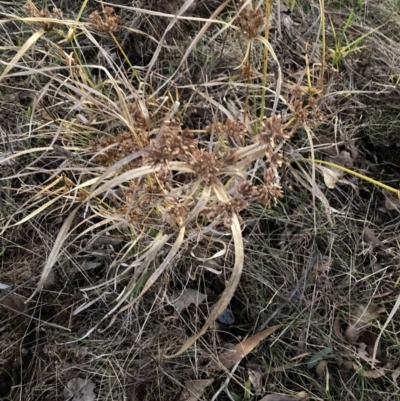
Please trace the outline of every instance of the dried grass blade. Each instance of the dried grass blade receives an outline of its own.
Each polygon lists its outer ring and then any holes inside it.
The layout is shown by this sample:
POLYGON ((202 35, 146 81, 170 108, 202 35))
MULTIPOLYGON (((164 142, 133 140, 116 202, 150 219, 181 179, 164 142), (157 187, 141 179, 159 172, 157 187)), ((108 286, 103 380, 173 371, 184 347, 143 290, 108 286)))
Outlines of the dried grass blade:
POLYGON ((40 30, 36 32, 26 41, 18 52, 8 64, 0 76, 0 81, 4 78, 11 69, 16 66, 16 65, 19 60, 34 43, 45 33, 44 29, 40 29, 40 30))
MULTIPOLYGON (((164 87, 174 78, 182 66, 189 56, 192 51, 200 40, 211 24, 222 11, 228 4, 232 0, 227 0, 219 6, 210 17, 210 20, 208 20, 196 35, 194 39, 191 42, 187 49, 174 73, 152 94, 152 97, 156 96, 160 91, 164 87)), ((162 41, 159 42, 162 43, 162 41)), ((147 75, 146 78, 147 80, 147 75)))
POLYGON ((127 305, 122 308, 119 313, 120 313, 133 306, 151 287, 170 264, 170 263, 177 253, 182 245, 185 233, 185 227, 182 227, 176 240, 170 251, 167 256, 162 263, 150 277, 147 281, 144 287, 138 296, 132 301, 127 305))
POLYGON ((147 82, 148 80, 149 75, 154 65, 159 58, 159 54, 163 45, 166 35, 175 24, 178 20, 178 17, 184 14, 186 11, 192 4, 194 0, 186 0, 185 2, 174 17, 165 30, 161 39, 158 45, 148 66, 147 72, 144 81, 147 82))
MULTIPOLYGON (((165 234, 159 233, 156 237, 150 249, 146 252, 140 257, 138 259, 135 263, 141 261, 140 266, 140 270, 139 274, 145 274, 145 271, 151 262, 155 258, 157 254, 170 238, 170 236, 165 234)), ((138 276, 134 275, 129 282, 124 290, 117 299, 117 303, 122 299, 126 299, 129 295, 135 286, 137 282, 137 277, 138 276)))
POLYGON ((382 335, 386 328, 389 324, 400 307, 400 295, 399 295, 393 308, 383 326, 381 330, 375 343, 372 358, 372 368, 374 368, 375 362, 380 340, 382 335))
MULTIPOLYGON (((160 171, 162 167, 160 164, 156 166, 143 166, 139 168, 127 171, 121 174, 107 182, 90 193, 89 200, 104 192, 116 186, 125 182, 139 178, 145 175, 154 173, 160 171)), ((172 162, 167 166, 172 170, 180 171, 188 173, 193 173, 193 170, 188 167, 185 163, 181 162, 172 162)))
POLYGON ((118 185, 131 180, 144 176, 144 175, 154 173, 160 171, 161 167, 160 165, 152 167, 150 166, 145 166, 132 170, 130 170, 121 174, 107 182, 102 185, 90 193, 89 200, 104 192, 118 185))
POLYGON ((272 56, 277 66, 278 71, 278 75, 277 79, 275 97, 272 112, 272 114, 275 114, 278 106, 282 85, 283 80, 282 77, 282 72, 280 64, 275 52, 273 48, 269 42, 265 38, 261 36, 257 36, 254 40, 259 40, 268 50, 269 52, 272 56))
MULTIPOLYGON (((192 209, 183 223, 182 226, 185 226, 200 213, 207 204, 210 196, 211 194, 211 186, 207 186, 203 188, 201 196, 194 208, 192 209)), ((197 189, 200 184, 200 180, 193 185, 193 189, 197 189)))
POLYGON ((68 232, 78 210, 80 209, 81 205, 79 205, 73 210, 63 224, 58 234, 52 249, 44 267, 39 281, 37 287, 31 296, 26 302, 30 301, 36 293, 42 289, 45 282, 60 253, 61 248, 65 240, 68 236, 68 232))
POLYGON ((235 250, 235 264, 230 278, 220 298, 212 310, 207 320, 199 333, 189 338, 184 344, 178 352, 172 355, 165 356, 167 359, 176 357, 182 354, 202 336, 203 336, 212 323, 217 319, 229 304, 235 292, 240 280, 242 272, 244 260, 244 253, 242 235, 239 220, 235 213, 232 217, 232 223, 231 227, 235 250))

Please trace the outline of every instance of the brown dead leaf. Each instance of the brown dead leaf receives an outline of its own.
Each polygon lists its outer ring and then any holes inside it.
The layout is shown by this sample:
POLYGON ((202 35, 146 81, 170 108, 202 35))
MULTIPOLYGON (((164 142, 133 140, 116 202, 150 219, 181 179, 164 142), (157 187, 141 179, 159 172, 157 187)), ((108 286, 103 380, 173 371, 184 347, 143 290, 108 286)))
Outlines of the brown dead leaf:
POLYGON ((363 372, 363 376, 367 378, 377 379, 385 375, 386 375, 387 371, 392 369, 393 365, 393 363, 392 362, 388 362, 384 367, 377 369, 366 371, 363 372))
POLYGON ((395 210, 399 212, 400 210, 400 195, 398 196, 394 195, 388 191, 384 191, 385 199, 385 206, 387 210, 395 210))
POLYGON ((333 158, 332 157, 332 161, 336 163, 345 167, 352 167, 354 163, 354 161, 352 157, 351 156, 350 152, 346 151, 341 151, 340 154, 333 158))
POLYGON ((172 305, 178 313, 180 313, 187 308, 192 304, 198 305, 204 301, 208 296, 202 293, 201 293, 194 289, 185 289, 179 294, 178 292, 174 292, 172 296, 170 301, 172 305))
POLYGON ((248 373, 249 375, 249 379, 254 389, 255 393, 259 395, 263 393, 264 392, 262 384, 263 382, 263 375, 261 371, 249 369, 248 373))
POLYGON ((382 313, 386 311, 386 309, 375 305, 370 304, 368 305, 360 305, 356 307, 354 311, 348 326, 345 331, 344 336, 347 341, 351 343, 355 343, 363 331, 370 325, 371 321, 375 319, 382 313))
POLYGON ((219 361, 212 361, 210 364, 210 369, 220 371, 218 370, 228 369, 232 367, 244 357, 250 353, 258 344, 269 336, 273 333, 278 329, 282 327, 282 325, 277 325, 263 331, 235 345, 233 349, 224 352, 218 357, 219 361))
POLYGON ((324 376, 327 366, 328 366, 328 362, 325 360, 320 360, 317 365, 315 369, 318 376, 320 377, 324 376))
POLYGON ((262 398, 260 401, 299 401, 304 400, 308 398, 308 394, 306 392, 302 391, 295 396, 290 396, 282 394, 270 394, 262 398))
POLYGON ((206 388, 212 384, 214 380, 215 379, 210 379, 206 380, 194 380, 186 381, 185 384, 185 388, 181 394, 181 395, 178 400, 179 401, 196 401, 200 399, 204 393, 206 388))
POLYGON ((12 309, 19 312, 24 312, 25 310, 24 298, 16 294, 13 294, 9 293, 3 297, 2 298, 0 294, 0 305, 3 305, 10 309, 12 309))
POLYGON ((348 360, 344 360, 341 366, 345 368, 348 372, 349 371, 353 369, 358 369, 358 366, 353 362, 348 360))
POLYGON ((331 156, 337 156, 338 154, 338 150, 336 144, 332 144, 332 141, 328 139, 325 135, 319 135, 321 136, 314 137, 313 140, 313 145, 317 147, 316 151, 317 150, 323 151, 331 156))

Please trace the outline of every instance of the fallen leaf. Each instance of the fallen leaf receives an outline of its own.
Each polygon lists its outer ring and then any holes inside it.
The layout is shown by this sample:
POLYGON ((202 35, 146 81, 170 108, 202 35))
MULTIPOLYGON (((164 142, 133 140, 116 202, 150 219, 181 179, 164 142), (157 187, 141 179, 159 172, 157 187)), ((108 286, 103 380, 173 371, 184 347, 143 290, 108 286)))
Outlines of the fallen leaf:
POLYGON ((12 294, 10 293, 1 298, 1 293, 0 296, 0 305, 3 305, 9 308, 19 312, 24 312, 25 310, 25 299, 20 296, 16 294, 12 294))
POLYGON ((179 313, 190 306, 193 302, 194 304, 198 305, 204 301, 208 296, 193 289, 184 289, 179 295, 176 291, 173 294, 170 302, 177 312, 179 313))
POLYGON ((331 140, 324 135, 319 135, 321 136, 314 137, 313 140, 313 145, 317 147, 316 150, 319 150, 324 152, 330 155, 331 156, 337 156, 338 154, 338 150, 336 144, 333 144, 331 140))
POLYGON ((354 163, 354 161, 349 151, 341 151, 340 154, 333 158, 331 159, 336 163, 346 167, 352 167, 354 163))
POLYGON ((206 388, 212 384, 214 380, 215 379, 209 379, 207 380, 194 380, 186 381, 185 384, 185 388, 181 394, 181 395, 178 400, 179 401, 196 401, 200 399, 200 398, 204 393, 206 388))
POLYGON ((365 371, 362 373, 364 377, 376 379, 381 377, 385 375, 389 369, 390 370, 393 366, 393 364, 392 362, 388 362, 384 367, 377 369, 373 370, 365 371))
POLYGON ((341 366, 343 366, 345 369, 349 371, 349 370, 356 369, 357 371, 358 367, 354 362, 347 360, 345 360, 341 366))
POLYGON ((333 352, 333 348, 331 347, 327 347, 312 355, 311 357, 307 363, 307 368, 310 370, 317 365, 318 362, 326 356, 332 353, 333 352))
POLYGON ((377 318, 379 314, 385 312, 386 310, 385 308, 370 304, 368 305, 360 305, 356 307, 354 311, 348 326, 345 331, 344 337, 347 341, 351 343, 355 343, 364 330, 370 325, 371 321, 377 318))
POLYGON ((396 369, 392 372, 392 378, 394 382, 397 382, 397 380, 400 375, 400 367, 396 369))
POLYGON ((342 176, 343 175, 341 170, 334 168, 330 168, 322 166, 318 166, 318 167, 321 171, 323 175, 325 184, 326 184, 327 188, 332 189, 334 189, 337 182, 342 176))
POLYGON ((94 392, 95 387, 94 383, 90 380, 86 380, 78 377, 72 379, 68 381, 67 385, 64 391, 64 397, 69 401, 93 401, 97 398, 94 392))
POLYGON ((315 370, 318 376, 320 377, 324 376, 327 366, 328 366, 328 362, 325 360, 320 360, 317 365, 315 370))
POLYGON ((218 357, 219 361, 211 361, 209 368, 215 370, 223 370, 224 368, 228 369, 233 366, 237 363, 244 357, 250 353, 258 344, 269 336, 273 333, 278 329, 282 327, 282 325, 277 325, 263 331, 235 345, 233 349, 224 352, 218 357))
POLYGON ((260 401, 300 401, 305 399, 309 396, 308 395, 305 391, 299 393, 295 396, 290 396, 282 394, 270 394, 262 398, 260 401))
POLYGON ((249 375, 249 379, 254 389, 255 393, 259 395, 263 393, 263 385, 262 387, 263 379, 263 374, 259 371, 249 369, 248 373, 249 375))
POLYGON ((11 288, 11 285, 0 283, 0 290, 6 290, 11 288))

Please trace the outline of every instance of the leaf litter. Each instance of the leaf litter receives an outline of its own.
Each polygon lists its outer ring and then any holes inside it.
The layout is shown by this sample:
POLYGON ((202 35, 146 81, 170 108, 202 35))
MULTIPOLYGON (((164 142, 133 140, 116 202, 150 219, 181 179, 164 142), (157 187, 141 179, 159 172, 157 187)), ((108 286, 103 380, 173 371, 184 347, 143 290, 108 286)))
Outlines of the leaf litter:
POLYGON ((214 379, 210 379, 202 380, 190 380, 185 382, 185 388, 179 397, 178 401, 198 401, 203 395, 207 387, 213 383, 214 379))
POLYGON ((66 401, 94 401, 96 398, 95 392, 94 394, 95 384, 91 380, 87 380, 77 377, 68 381, 67 385, 64 391, 64 396, 66 401))
POLYGON ((224 352, 218 356, 218 360, 213 360, 208 367, 212 370, 218 371, 226 369, 229 369, 237 363, 243 358, 247 355, 265 339, 275 332, 277 330, 282 327, 282 325, 278 325, 267 329, 243 341, 238 343, 234 346, 232 350, 228 350, 224 352))
POLYGON ((351 343, 355 343, 358 339, 361 334, 371 325, 372 321, 378 318, 380 314, 385 312, 387 308, 377 306, 372 304, 365 305, 360 305, 355 308, 351 316, 348 326, 345 331, 344 336, 347 341, 351 343))
POLYGON ((197 306, 203 302, 207 299, 207 295, 200 292, 194 289, 190 289, 186 288, 180 293, 174 291, 171 297, 170 302, 175 309, 178 314, 189 307, 191 304, 195 304, 197 306))

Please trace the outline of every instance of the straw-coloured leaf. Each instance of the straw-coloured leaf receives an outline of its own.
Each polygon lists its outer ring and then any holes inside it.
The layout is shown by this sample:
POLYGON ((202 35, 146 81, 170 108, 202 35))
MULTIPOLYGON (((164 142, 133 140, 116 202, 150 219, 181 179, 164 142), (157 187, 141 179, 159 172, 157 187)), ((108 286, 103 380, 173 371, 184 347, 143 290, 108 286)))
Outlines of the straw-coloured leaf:
MULTIPOLYGON (((180 355, 184 352, 199 339, 216 320, 229 304, 235 292, 240 280, 243 269, 244 259, 244 249, 242 233, 238 217, 235 213, 232 216, 232 223, 231 227, 233 240, 234 244, 235 264, 228 283, 220 298, 212 309, 208 318, 200 331, 195 335, 189 338, 183 345, 177 353, 164 357, 169 359, 180 355)), ((219 200, 227 202, 229 198, 223 186, 214 185, 213 188, 219 200)))
POLYGON ((178 400, 179 401, 196 401, 200 399, 204 393, 206 388, 212 384, 214 380, 215 379, 209 379, 205 380, 194 380, 186 381, 185 384, 185 388, 183 392, 181 394, 178 400))
POLYGON ((356 307, 351 318, 349 325, 345 331, 344 337, 348 342, 352 343, 356 342, 359 337, 364 330, 371 324, 372 320, 376 319, 380 314, 386 311, 386 309, 375 305, 370 304, 368 305, 360 305, 356 307))
POLYGON ((179 293, 175 291, 171 298, 171 304, 179 314, 180 313, 187 308, 192 304, 198 305, 204 301, 208 296, 194 289, 186 289, 179 293))
POLYGON ((316 372, 319 377, 320 377, 324 376, 326 369, 328 365, 328 362, 325 360, 320 360, 317 365, 315 369, 316 372))
POLYGON ((300 401, 305 399, 309 396, 308 395, 307 393, 303 391, 294 396, 291 396, 283 394, 270 394, 262 398, 260 401, 300 401))
POLYGON ((364 377, 368 378, 377 379, 384 376, 388 373, 388 371, 392 369, 393 365, 391 362, 388 362, 384 367, 377 369, 365 371, 362 373, 364 377))
POLYGON ((225 351, 218 357, 218 361, 212 361, 209 366, 212 370, 217 370, 229 369, 237 363, 244 357, 250 353, 254 348, 258 346, 260 342, 264 340, 278 329, 282 327, 282 325, 278 325, 267 329, 235 345, 232 350, 225 351))
POLYGON ((249 379, 256 394, 261 394, 265 391, 263 388, 263 374, 261 371, 249 369, 248 373, 249 375, 249 379))
POLYGON ((29 299, 30 300, 36 293, 42 289, 47 279, 52 268, 56 262, 58 258, 63 244, 65 240, 68 236, 68 232, 76 214, 80 207, 79 204, 70 214, 63 224, 58 234, 52 249, 44 267, 42 271, 41 277, 38 283, 37 287, 29 299))
POLYGON ((334 189, 337 182, 340 178, 341 178, 342 174, 341 170, 320 166, 317 167, 322 171, 324 179, 324 181, 326 185, 329 189, 334 189))
POLYGON ((94 401, 96 398, 95 392, 94 394, 95 384, 90 380, 86 380, 78 377, 72 379, 68 381, 67 385, 64 391, 64 396, 66 400, 81 401, 94 401))
POLYGON ((4 78, 13 67, 15 67, 18 62, 24 55, 32 45, 36 43, 36 41, 46 32, 42 29, 41 29, 37 31, 36 31, 29 39, 25 41, 23 45, 18 52, 14 57, 9 63, 3 71, 0 77, 0 81, 4 78))

